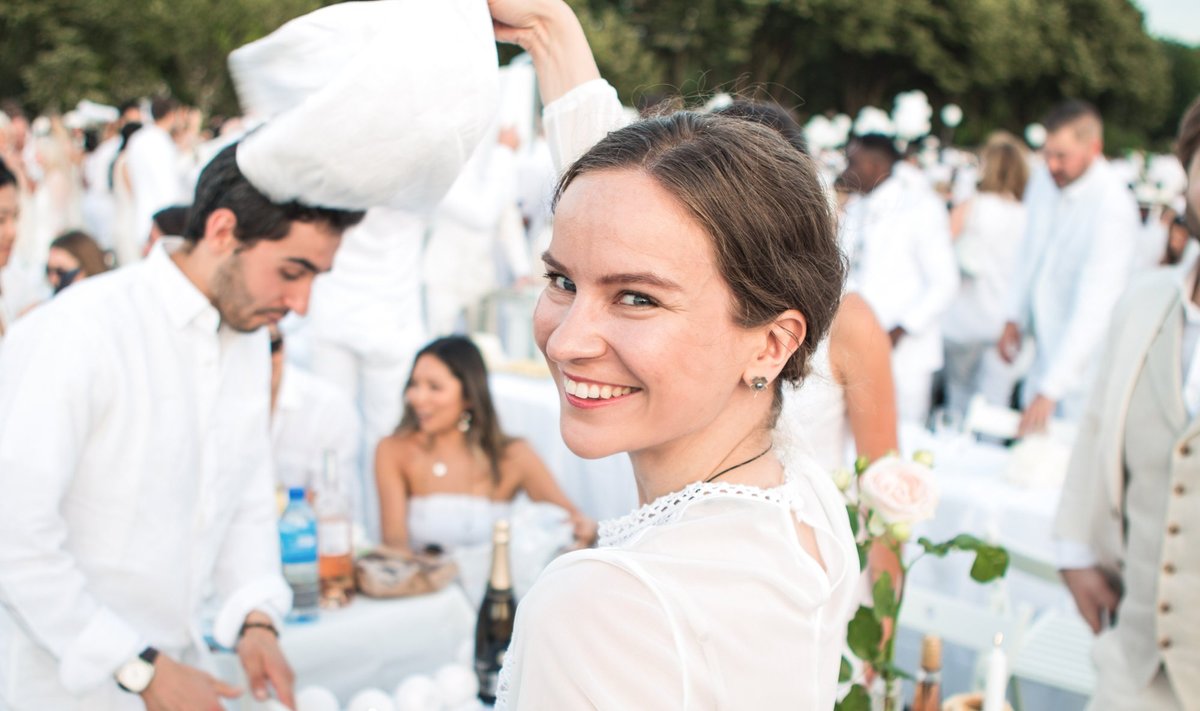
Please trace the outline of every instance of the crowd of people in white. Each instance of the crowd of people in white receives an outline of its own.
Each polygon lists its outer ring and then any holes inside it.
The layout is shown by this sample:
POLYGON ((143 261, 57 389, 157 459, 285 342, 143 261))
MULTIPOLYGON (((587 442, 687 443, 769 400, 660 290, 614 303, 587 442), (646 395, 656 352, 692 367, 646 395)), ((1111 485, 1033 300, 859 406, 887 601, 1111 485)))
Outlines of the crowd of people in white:
MULTIPOLYGON (((503 436, 487 391, 486 372, 467 341, 441 338, 495 327, 495 295, 536 292, 535 274, 552 232, 551 200, 559 173, 607 132, 633 120, 601 78, 565 85, 547 101, 545 136, 536 127, 531 67, 516 62, 506 86, 529 113, 494 119, 439 204, 427 212, 393 206, 296 218, 296 224, 346 227, 340 248, 301 233, 250 243, 259 254, 308 239, 282 269, 282 311, 244 311, 252 304, 229 288, 261 277, 213 266, 239 251, 237 225, 222 225, 223 195, 204 191, 224 170, 246 185, 230 149, 258 125, 254 116, 220 119, 162 97, 109 107, 83 102, 72 113, 28 118, 18 105, 6 104, 0 118, 0 335, 29 318, 41 331, 14 339, 6 363, 36 362, 42 373, 60 369, 64 394, 51 390, 27 422, 15 414, 33 394, 0 393, 0 423, 15 462, 19 437, 75 436, 91 460, 46 463, 46 470, 93 482, 96 505, 131 508, 126 527, 105 529, 81 548, 101 562, 70 580, 79 609, 62 617, 36 594, 62 581, 42 569, 8 573, 9 596, 0 623, 33 666, 56 667, 65 689, 86 689, 144 643, 136 625, 175 630, 159 643, 185 660, 191 641, 167 608, 124 611, 124 621, 93 600, 91 592, 123 584, 123 561, 105 558, 172 516, 195 523, 178 530, 198 537, 233 526, 270 534, 272 522, 242 515, 256 505, 215 472, 226 465, 249 481, 272 474, 277 485, 312 485, 328 451, 348 475, 356 520, 368 539, 405 547, 458 513, 427 515, 411 499, 444 493, 447 472, 472 470, 458 493, 495 503, 524 493, 568 510, 579 543, 593 543, 597 528, 565 497, 531 448, 503 436), (193 455, 202 486, 195 503, 144 508, 193 495, 165 485, 139 501, 137 472, 173 467, 193 455), (46 303, 69 298, 72 284, 112 271, 93 291, 109 301, 62 308, 59 321, 46 319, 46 303), (252 333, 269 324, 272 360, 231 375, 223 363, 253 361, 252 333), (105 346, 93 354, 55 353, 45 338, 72 342, 90 332, 105 346), (196 382, 182 390, 165 365, 185 351, 196 382), (270 400, 244 397, 262 368, 272 367, 270 400), (254 430, 260 405, 270 412, 270 433, 254 430), (105 433, 99 412, 126 426, 130 431, 105 433), (88 466, 132 473, 89 480, 88 466), (212 287, 211 306, 188 283, 212 287), (184 430, 190 421, 207 434, 199 441, 184 430), (164 439, 128 445, 152 430, 164 439), (231 417, 229 427, 209 420, 216 411, 231 417), (147 299, 166 307, 150 318, 147 299)), ((1194 259, 1184 200, 1188 176, 1178 158, 1166 155, 1105 156, 1102 116, 1087 102, 1064 101, 1024 140, 1002 132, 969 149, 924 136, 902 141, 881 111, 865 109, 854 131, 830 139, 825 116, 800 127, 785 109, 742 100, 716 100, 711 113, 767 124, 816 161, 838 226, 838 244, 849 268, 846 291, 826 338, 814 348, 803 387, 783 390, 781 430, 793 429, 827 470, 897 449, 897 420, 920 424, 963 417, 973 397, 1021 410, 1021 435, 1043 431, 1057 421, 1080 426, 1111 335, 1109 323, 1127 284, 1141 272, 1194 259)), ((253 578, 271 548, 228 551, 215 538, 202 560, 172 561, 181 579, 213 569, 215 583, 234 595, 214 619, 217 639, 226 643, 274 621, 252 616, 279 599, 271 581, 253 578)), ((54 558, 62 522, 30 513, 28 546, 54 558)), ((515 330, 488 349, 490 358, 530 353, 530 331, 515 330)), ((160 567, 171 542, 151 541, 129 566, 160 567)), ((85 523, 104 518, 76 496, 67 517, 85 523)), ((262 652, 258 678, 283 683, 270 650, 262 652)), ((1096 557, 1066 548, 1064 568, 1087 570, 1096 557)), ((209 586, 206 578, 180 583, 188 606, 209 586)), ((817 559, 834 551, 835 534, 816 528, 817 559)), ((1182 377, 1190 403, 1200 372, 1191 361, 1182 377)), ((15 388, 18 374, 0 373, 0 382, 15 388)), ((488 527, 473 525, 473 537, 487 539, 488 527)), ((45 495, 62 496, 66 478, 45 495)))

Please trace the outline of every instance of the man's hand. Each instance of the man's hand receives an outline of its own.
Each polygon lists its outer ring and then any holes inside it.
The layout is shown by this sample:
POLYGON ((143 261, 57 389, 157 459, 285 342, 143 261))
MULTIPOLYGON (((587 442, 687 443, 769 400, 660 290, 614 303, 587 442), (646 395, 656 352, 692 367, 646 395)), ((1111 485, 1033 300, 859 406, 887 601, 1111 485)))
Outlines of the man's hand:
POLYGON ((892 347, 895 348, 903 337, 908 333, 902 326, 897 326, 889 331, 889 335, 892 347))
POLYGON ((1081 615, 1095 634, 1102 632, 1102 621, 1109 619, 1116 610, 1119 600, 1119 595, 1110 582, 1108 576, 1098 566, 1088 568, 1060 570, 1063 580, 1071 593, 1081 615))
POLYGON ((1010 321, 1005 324, 997 346, 998 353, 1005 363, 1011 364, 1016 360, 1021 348, 1022 339, 1020 331, 1016 323, 1010 321))
POLYGON ((160 653, 155 662, 155 673, 150 685, 140 694, 148 711, 223 711, 222 699, 233 699, 241 696, 241 690, 197 669, 183 665, 160 653))
POLYGON ((1049 398, 1039 394, 1026 409, 1022 415, 1018 430, 1018 436, 1023 437, 1030 434, 1040 433, 1045 431, 1056 410, 1057 403, 1049 398))
MULTIPOLYGON (((236 650, 243 666, 252 694, 256 700, 263 701, 269 698, 268 685, 273 689, 278 700, 289 708, 294 708, 294 674, 284 656, 274 633, 266 629, 252 627, 245 630, 237 645, 236 650)), ((256 611, 247 616, 246 622, 271 623, 270 618, 264 614, 256 611)))

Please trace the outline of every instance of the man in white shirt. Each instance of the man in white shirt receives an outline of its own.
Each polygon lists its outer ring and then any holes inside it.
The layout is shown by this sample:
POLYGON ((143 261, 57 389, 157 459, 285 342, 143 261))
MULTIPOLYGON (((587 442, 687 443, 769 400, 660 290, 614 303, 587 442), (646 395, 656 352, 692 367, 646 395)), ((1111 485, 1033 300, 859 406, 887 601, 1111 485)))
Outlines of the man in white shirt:
POLYGON ((946 207, 921 174, 911 175, 897 165, 899 158, 890 138, 874 134, 855 138, 848 151, 848 166, 843 176, 851 187, 861 190, 864 196, 848 205, 842 239, 852 263, 848 289, 860 292, 891 337, 898 412, 902 419, 923 424, 929 414, 933 374, 942 366, 944 354, 939 320, 956 294, 959 282, 958 269, 953 250, 946 207))
POLYGON ((40 299, 43 290, 39 289, 34 279, 16 265, 10 262, 18 234, 18 222, 20 207, 17 178, 0 159, 0 343, 13 322, 40 299))
POLYGON ((1026 233, 1021 245, 1006 324, 998 344, 1001 357, 1011 364, 1018 355, 1023 335, 1033 336, 1037 352, 1024 386, 1024 412, 1019 430, 1022 434, 1044 430, 1053 415, 1074 422, 1080 417, 1085 397, 1095 372, 1094 362, 1108 326, 1113 307, 1123 291, 1133 266, 1138 224, 1136 200, 1102 155, 1103 121, 1094 107, 1082 101, 1070 101, 1056 108, 1044 121, 1048 134, 1044 149, 1045 168, 1034 171, 1025 198, 1028 213, 1026 233))
POLYGON ((13 326, 0 351, 0 680, 0 708, 25 709, 211 709, 239 692, 199 669, 207 654, 200 609, 211 591, 222 601, 211 634, 220 645, 237 649, 255 697, 266 698, 268 684, 285 704, 292 703, 292 676, 276 640, 279 619, 290 607, 290 593, 280 574, 268 421, 270 381, 266 326, 290 311, 305 312, 313 276, 329 269, 343 229, 362 217, 360 213, 272 203, 242 175, 232 146, 214 158, 201 177, 181 248, 171 253, 160 246, 142 263, 85 281, 13 326))
POLYGON ((127 148, 127 165, 134 201, 134 233, 139 253, 150 232, 153 215, 163 208, 188 202, 180 169, 180 156, 171 133, 178 123, 179 111, 178 105, 173 99, 160 97, 153 100, 151 107, 153 122, 145 125, 130 138, 127 148))
MULTIPOLYGON (((1192 244, 1191 257, 1178 267, 1138 274, 1114 310, 1111 328, 1099 354, 1099 370, 1080 426, 1055 525, 1060 568, 1083 617, 1098 636, 1091 652, 1099 674, 1092 707, 1122 711, 1151 711, 1192 708, 1200 697, 1200 520, 1200 302, 1197 251, 1192 244)), ((1187 223, 1193 237, 1200 234, 1200 98, 1192 104, 1181 124, 1177 151, 1189 174, 1187 223)))

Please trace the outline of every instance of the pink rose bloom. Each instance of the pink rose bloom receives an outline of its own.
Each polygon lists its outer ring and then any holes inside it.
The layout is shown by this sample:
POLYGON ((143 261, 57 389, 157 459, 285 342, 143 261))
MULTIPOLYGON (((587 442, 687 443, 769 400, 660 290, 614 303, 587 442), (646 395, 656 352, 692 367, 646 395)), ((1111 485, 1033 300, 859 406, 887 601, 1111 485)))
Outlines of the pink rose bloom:
POLYGON ((934 516, 938 501, 938 490, 931 470, 926 465, 889 455, 874 462, 862 475, 859 482, 860 496, 864 503, 879 514, 888 524, 903 523, 910 524, 930 519, 934 516))

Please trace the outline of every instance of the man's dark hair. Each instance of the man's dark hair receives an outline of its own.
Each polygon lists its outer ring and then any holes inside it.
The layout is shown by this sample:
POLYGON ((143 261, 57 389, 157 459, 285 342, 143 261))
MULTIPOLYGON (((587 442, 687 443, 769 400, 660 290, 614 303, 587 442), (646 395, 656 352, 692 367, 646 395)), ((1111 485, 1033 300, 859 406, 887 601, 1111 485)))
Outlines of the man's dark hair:
POLYGON ((1065 126, 1071 125, 1083 119, 1092 119, 1098 124, 1102 126, 1102 116, 1093 104, 1085 101, 1072 99, 1055 106, 1044 118, 1043 124, 1048 134, 1056 132, 1065 126))
POLYGON ((172 98, 163 96, 154 98, 151 103, 151 114, 154 121, 159 121, 178 108, 179 106, 178 102, 172 98))
POLYGON ((878 133, 870 133, 861 136, 857 136, 851 141, 858 150, 864 150, 872 152, 885 158, 891 163, 897 162, 902 157, 896 148, 892 138, 878 133))
POLYGON ((756 122, 773 129, 779 133, 800 152, 808 155, 808 150, 801 126, 785 108, 774 102, 762 102, 740 99, 714 112, 715 114, 734 117, 756 122))
POLYGON ((16 176, 7 166, 1 158, 0 160, 0 188, 2 188, 10 185, 17 186, 17 180, 16 176))
POLYGON ((284 238, 290 230, 292 222, 322 223, 335 233, 340 234, 361 221, 366 212, 313 207, 294 201, 282 204, 273 203, 253 186, 240 171, 236 161, 237 142, 217 154, 204 169, 199 178, 193 203, 182 236, 194 243, 203 237, 208 218, 215 210, 223 208, 231 210, 237 219, 235 237, 247 245, 262 239, 277 240, 284 238))
POLYGON ((186 225, 190 206, 184 205, 175 205, 160 210, 153 215, 153 222, 164 235, 173 236, 183 235, 186 225))
POLYGON ((134 109, 138 109, 141 107, 137 99, 129 99, 120 103, 118 107, 119 115, 122 116, 127 112, 134 109))
POLYGON ((1185 112, 1179 126, 1176 143, 1176 155, 1186 171, 1188 169, 1191 161, 1200 147, 1200 97, 1197 97, 1185 112))

